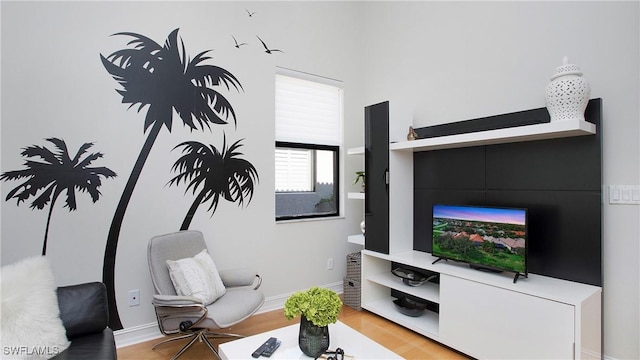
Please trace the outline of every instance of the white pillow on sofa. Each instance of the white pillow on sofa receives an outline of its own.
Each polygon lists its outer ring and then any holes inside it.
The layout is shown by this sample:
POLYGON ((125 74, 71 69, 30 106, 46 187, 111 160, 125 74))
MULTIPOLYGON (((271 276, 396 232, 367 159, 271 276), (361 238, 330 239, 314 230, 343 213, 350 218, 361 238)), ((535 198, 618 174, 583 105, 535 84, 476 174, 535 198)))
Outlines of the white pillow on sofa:
POLYGON ((55 280, 48 261, 45 257, 40 256, 25 259, 16 263, 4 266, 0 269, 1 307, 2 314, 1 318, 0 341, 2 345, 1 359, 48 359, 65 350, 70 344, 66 336, 66 330, 60 317, 57 297, 55 280))
POLYGON ((226 289, 222 281, 215 264, 205 248, 192 258, 185 258, 177 260, 168 260, 166 261, 171 279, 177 294, 185 296, 192 296, 200 299, 206 305, 211 304, 225 293, 226 289))

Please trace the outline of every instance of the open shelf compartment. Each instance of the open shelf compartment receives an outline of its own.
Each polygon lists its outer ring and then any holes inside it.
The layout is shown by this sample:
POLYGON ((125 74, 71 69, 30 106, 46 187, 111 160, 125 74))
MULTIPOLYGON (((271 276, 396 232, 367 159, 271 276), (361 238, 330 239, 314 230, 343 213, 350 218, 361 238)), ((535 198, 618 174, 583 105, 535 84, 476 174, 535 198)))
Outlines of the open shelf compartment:
POLYGON ((439 303, 439 285, 431 282, 427 282, 419 286, 413 287, 414 286, 405 285, 400 278, 390 273, 386 274, 379 274, 367 277, 366 279, 370 281, 389 288, 426 300, 436 303, 439 303))
POLYGON ((419 317, 413 317, 402 314, 396 309, 393 303, 394 298, 390 296, 387 298, 362 304, 362 307, 381 316, 401 325, 412 330, 436 340, 438 339, 439 330, 439 315, 431 311, 427 310, 419 317))

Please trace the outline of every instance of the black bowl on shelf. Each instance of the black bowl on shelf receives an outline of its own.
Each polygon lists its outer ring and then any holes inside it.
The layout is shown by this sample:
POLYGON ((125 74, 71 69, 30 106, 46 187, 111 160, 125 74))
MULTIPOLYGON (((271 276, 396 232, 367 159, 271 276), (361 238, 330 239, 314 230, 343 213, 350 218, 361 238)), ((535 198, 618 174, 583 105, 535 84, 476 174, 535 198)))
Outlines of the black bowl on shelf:
POLYGON ((405 315, 413 317, 417 317, 421 316, 424 312, 426 308, 427 304, 423 303, 405 297, 394 300, 393 302, 399 312, 405 315))
POLYGON ((405 285, 414 286, 414 287, 419 286, 428 281, 438 276, 436 275, 426 276, 426 275, 407 269, 402 268, 398 267, 391 271, 394 275, 400 277, 405 285))

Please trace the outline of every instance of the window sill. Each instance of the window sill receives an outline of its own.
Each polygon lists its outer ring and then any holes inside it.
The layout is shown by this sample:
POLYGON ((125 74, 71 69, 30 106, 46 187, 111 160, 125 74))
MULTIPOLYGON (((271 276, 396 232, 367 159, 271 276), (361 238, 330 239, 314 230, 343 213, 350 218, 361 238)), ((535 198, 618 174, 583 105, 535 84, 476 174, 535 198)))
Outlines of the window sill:
POLYGON ((328 221, 339 220, 343 220, 347 217, 343 216, 332 216, 330 217, 325 217, 309 218, 297 219, 277 220, 275 221, 277 225, 280 224, 296 223, 305 222, 328 221))

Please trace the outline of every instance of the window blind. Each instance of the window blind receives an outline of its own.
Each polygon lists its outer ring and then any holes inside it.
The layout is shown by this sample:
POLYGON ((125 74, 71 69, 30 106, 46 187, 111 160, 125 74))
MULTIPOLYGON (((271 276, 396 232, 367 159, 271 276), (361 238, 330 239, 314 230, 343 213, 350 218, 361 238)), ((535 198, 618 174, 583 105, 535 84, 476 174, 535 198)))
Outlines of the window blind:
POLYGON ((303 191, 313 191, 314 186, 313 181, 313 164, 312 151, 307 149, 277 148, 275 152, 275 183, 276 191, 282 192, 303 191))
POLYGON ((276 99, 275 114, 276 124, 275 128, 277 141, 332 145, 340 145, 342 136, 342 92, 341 88, 328 84, 277 74, 275 94, 276 99))

